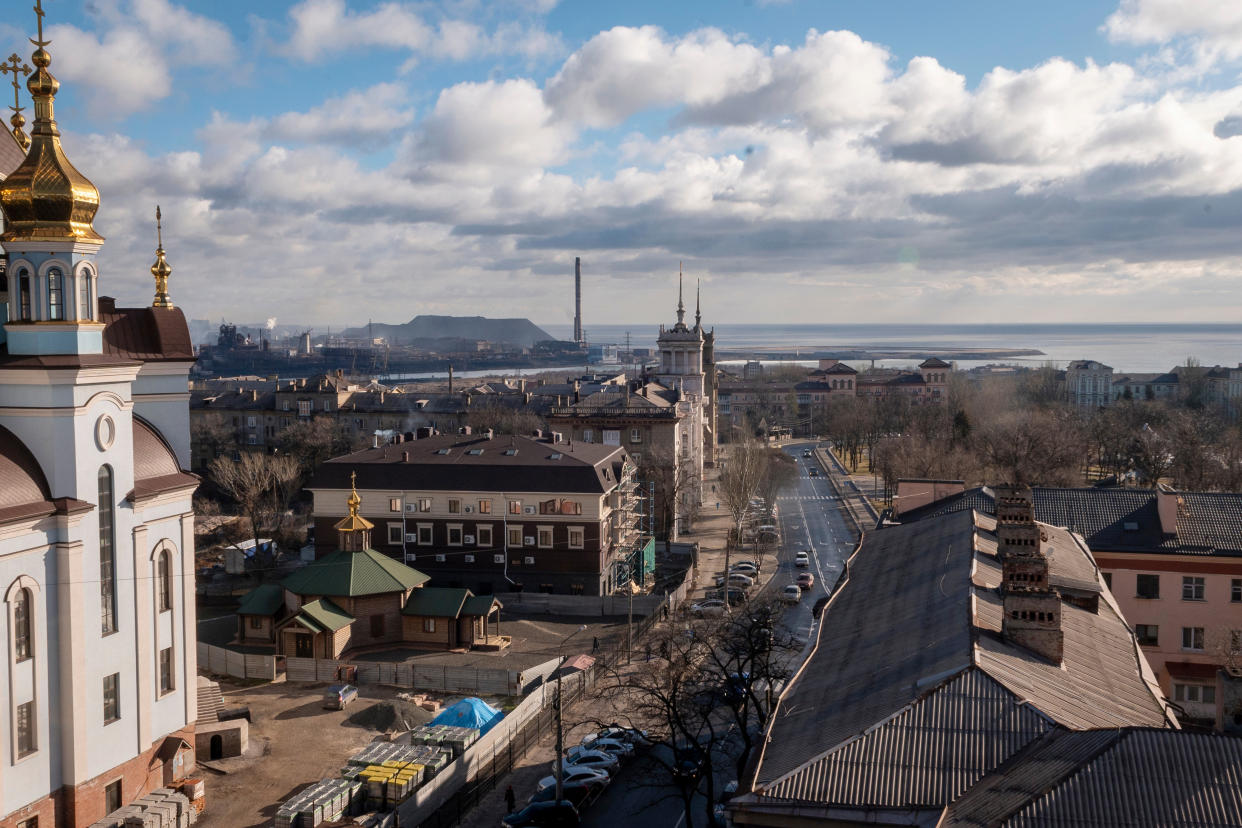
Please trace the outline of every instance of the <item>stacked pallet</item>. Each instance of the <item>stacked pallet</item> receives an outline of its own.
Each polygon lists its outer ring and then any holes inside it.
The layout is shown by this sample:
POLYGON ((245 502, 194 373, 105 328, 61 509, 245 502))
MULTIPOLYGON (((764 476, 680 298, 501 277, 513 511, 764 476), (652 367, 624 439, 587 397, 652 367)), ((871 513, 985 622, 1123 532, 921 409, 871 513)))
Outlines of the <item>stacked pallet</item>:
POLYGON ((451 750, 453 757, 458 757, 471 745, 480 738, 480 729, 445 725, 422 725, 410 731, 411 743, 415 745, 425 745, 445 748, 451 750))
POLYGON ((421 784, 424 778, 425 770, 421 764, 390 760, 380 765, 368 765, 359 770, 357 779, 366 784, 366 799, 368 808, 379 810, 389 809, 400 803, 421 784))
POLYGON ((430 779, 443 769, 452 758, 451 750, 427 745, 404 745, 388 742, 377 742, 369 745, 349 759, 349 766, 383 765, 390 761, 421 764, 425 769, 425 778, 430 779))
POLYGON ((150 793, 91 825, 90 828, 188 828, 196 823, 198 812, 192 805, 190 799, 180 792, 167 788, 160 788, 150 793))
POLYGON ((276 828, 314 828, 324 822, 337 821, 346 816, 358 813, 364 805, 365 792, 361 781, 352 779, 324 779, 301 792, 281 806, 277 811, 275 823, 276 828))

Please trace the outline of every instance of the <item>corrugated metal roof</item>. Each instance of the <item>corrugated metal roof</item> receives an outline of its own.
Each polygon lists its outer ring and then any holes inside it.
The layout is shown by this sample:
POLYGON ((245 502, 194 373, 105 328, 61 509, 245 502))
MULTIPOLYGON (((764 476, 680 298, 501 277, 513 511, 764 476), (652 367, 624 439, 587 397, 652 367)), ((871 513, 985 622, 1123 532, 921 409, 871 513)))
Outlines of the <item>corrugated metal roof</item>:
POLYGON ((292 573, 283 580, 283 587, 298 595, 359 596, 404 591, 428 582, 430 576, 373 550, 368 549, 357 552, 339 550, 292 573))
POLYGON ((978 669, 968 668, 879 727, 813 761, 764 790, 764 797, 841 805, 905 806, 941 806, 953 800, 1006 758, 1051 728, 1052 724, 1029 705, 1020 705, 1011 693, 978 669))
MULTIPOLYGON (((1242 739, 1182 731, 1129 729, 1097 756, 1087 758, 1057 785, 1044 790, 1002 824, 1011 828, 1147 826, 1193 827, 1242 826, 1242 739)), ((1019 781, 1028 771, 1020 765, 1005 776, 1019 781)))
POLYGON ((276 584, 262 584, 249 592, 243 597, 235 614, 242 615, 255 615, 270 616, 275 614, 283 604, 284 599, 282 586, 276 584))
POLYGON ((351 624, 356 620, 354 617, 327 598, 323 598, 305 604, 300 608, 299 619, 306 618, 323 629, 334 632, 351 624))
POLYGON ((466 601, 472 594, 468 589, 462 588, 434 587, 423 587, 412 592, 401 613, 405 615, 450 618, 458 618, 466 601))

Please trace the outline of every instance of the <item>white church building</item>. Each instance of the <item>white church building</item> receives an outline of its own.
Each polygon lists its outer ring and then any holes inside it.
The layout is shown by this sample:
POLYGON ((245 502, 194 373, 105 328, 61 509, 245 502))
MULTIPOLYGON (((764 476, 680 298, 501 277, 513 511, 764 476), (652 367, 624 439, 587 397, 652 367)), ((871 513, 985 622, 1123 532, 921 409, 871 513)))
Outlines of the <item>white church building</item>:
POLYGON ((168 268, 161 245, 155 266, 156 298, 150 307, 116 308, 95 260, 104 241, 91 225, 100 202, 97 189, 65 158, 52 108, 59 83, 51 75, 39 8, 39 37, 27 83, 35 118, 27 138, 21 113, 14 113, 12 131, 0 135, 0 201, 4 271, 0 277, 0 625, 7 657, 0 686, 0 828, 84 826, 192 769, 196 694, 193 520, 191 496, 198 480, 184 471, 189 465, 188 372, 194 358, 186 320, 167 298, 168 268))

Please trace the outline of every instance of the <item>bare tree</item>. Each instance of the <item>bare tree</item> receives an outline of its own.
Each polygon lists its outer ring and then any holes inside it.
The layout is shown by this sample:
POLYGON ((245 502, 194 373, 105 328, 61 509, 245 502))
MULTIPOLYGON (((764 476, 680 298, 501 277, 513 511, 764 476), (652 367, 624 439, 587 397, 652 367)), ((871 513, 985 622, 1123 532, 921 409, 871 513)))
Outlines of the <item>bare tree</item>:
POLYGON ((295 458, 285 455, 269 455, 245 452, 237 462, 223 456, 209 463, 209 474, 218 487, 234 501, 239 511, 249 521, 257 555, 260 536, 265 533, 274 536, 283 528, 285 513, 301 479, 301 471, 295 458))
POLYGON ((516 407, 496 399, 484 396, 474 398, 467 413, 466 422, 475 433, 490 429, 496 434, 531 435, 534 431, 548 428, 548 424, 535 412, 523 407, 516 407))
POLYGON ((295 458, 303 474, 308 478, 327 460, 366 447, 368 442, 365 436, 352 434, 341 419, 326 416, 301 419, 285 428, 278 435, 280 450, 295 458))
POLYGON ((665 539, 673 536, 673 529, 678 516, 678 504, 684 500, 685 493, 691 491, 694 483, 694 471, 688 459, 667 448, 655 448, 644 452, 637 464, 639 480, 653 485, 655 499, 656 533, 665 539))
POLYGON ((740 542, 746 514, 762 483, 766 464, 767 448, 756 440, 750 439, 733 445, 721 465, 718 485, 721 496, 732 519, 735 540, 740 542))

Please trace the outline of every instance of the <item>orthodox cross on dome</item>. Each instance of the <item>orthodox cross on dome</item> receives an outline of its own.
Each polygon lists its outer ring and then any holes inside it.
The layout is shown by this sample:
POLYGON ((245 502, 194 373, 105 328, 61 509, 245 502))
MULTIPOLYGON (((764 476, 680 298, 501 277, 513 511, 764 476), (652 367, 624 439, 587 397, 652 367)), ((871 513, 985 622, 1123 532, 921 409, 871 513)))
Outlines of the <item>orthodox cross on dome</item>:
POLYGON ((338 529, 340 548, 347 551, 360 552, 368 548, 370 543, 370 531, 373 527, 372 523, 358 514, 361 501, 356 489, 356 471, 351 471, 351 493, 347 501, 348 515, 336 523, 334 528, 338 529))
POLYGON ((12 74, 12 84, 14 91, 14 105, 10 107, 13 113, 10 120, 13 136, 23 151, 28 150, 31 141, 22 128, 25 123, 25 118, 21 114, 24 108, 20 106, 20 99, 21 77, 24 75, 28 76, 32 70, 30 66, 22 62, 19 56, 15 51, 7 60, 0 64, 0 74, 12 74))
POLYGON ((682 262, 679 261, 679 296, 677 310, 677 320, 679 325, 683 324, 685 312, 683 300, 683 290, 682 285, 683 281, 682 262))
POLYGON ((31 43, 41 49, 50 44, 51 41, 44 40, 43 31, 43 18, 46 14, 41 6, 42 0, 36 0, 35 5, 33 8, 37 17, 37 23, 38 39, 31 39, 31 43))
POLYGON ((698 330, 701 326, 701 279, 696 279, 696 302, 695 327, 698 330))
POLYGON ((157 231, 157 243, 156 260, 150 269, 156 284, 156 291, 152 306, 163 308, 174 308, 168 293, 168 278, 171 272, 171 266, 167 263, 165 251, 162 245, 162 214, 158 204, 156 209, 157 231))

